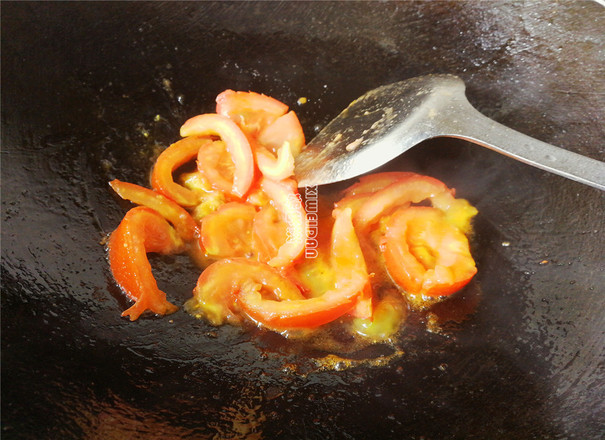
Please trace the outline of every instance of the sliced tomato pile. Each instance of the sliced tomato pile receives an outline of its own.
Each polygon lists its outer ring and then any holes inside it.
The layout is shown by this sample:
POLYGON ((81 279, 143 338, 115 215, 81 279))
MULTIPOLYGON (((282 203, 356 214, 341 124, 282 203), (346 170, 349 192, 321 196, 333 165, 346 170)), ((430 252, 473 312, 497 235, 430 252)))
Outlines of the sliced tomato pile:
POLYGON ((475 209, 441 181, 409 172, 380 173, 363 177, 344 192, 328 213, 307 214, 305 205, 325 207, 317 200, 303 201, 294 178, 294 161, 305 145, 304 133, 296 114, 283 103, 260 93, 226 90, 217 97, 216 113, 201 114, 186 121, 179 132, 183 138, 162 151, 151 172, 151 189, 116 180, 110 183, 117 195, 138 205, 129 210, 108 241, 108 255, 112 273, 119 287, 135 303, 122 314, 135 320, 146 311, 162 316, 178 310, 157 286, 146 253, 170 254, 195 251, 205 263, 192 297, 185 304, 186 311, 215 325, 251 323, 279 332, 298 329, 313 329, 336 321, 353 322, 358 334, 390 336, 405 317, 408 305, 428 304, 444 298, 463 288, 477 272, 467 238, 475 209), (381 294, 385 285, 391 286, 388 294, 381 294), (393 287, 401 293, 392 295, 393 287))

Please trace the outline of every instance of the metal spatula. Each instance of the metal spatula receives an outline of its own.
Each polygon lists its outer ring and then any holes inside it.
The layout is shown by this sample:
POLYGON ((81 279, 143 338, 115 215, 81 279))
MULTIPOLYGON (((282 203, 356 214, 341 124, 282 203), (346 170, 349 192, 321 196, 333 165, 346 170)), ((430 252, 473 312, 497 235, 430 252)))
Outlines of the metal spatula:
POLYGON ((297 158, 295 172, 300 187, 326 184, 345 180, 368 172, 386 163, 426 139, 445 136, 463 139, 491 149, 533 166, 600 189, 605 191, 605 163, 554 146, 532 138, 500 124, 481 114, 466 99, 464 82, 454 75, 429 75, 410 79, 377 88, 368 92, 353 102, 315 137, 297 158))

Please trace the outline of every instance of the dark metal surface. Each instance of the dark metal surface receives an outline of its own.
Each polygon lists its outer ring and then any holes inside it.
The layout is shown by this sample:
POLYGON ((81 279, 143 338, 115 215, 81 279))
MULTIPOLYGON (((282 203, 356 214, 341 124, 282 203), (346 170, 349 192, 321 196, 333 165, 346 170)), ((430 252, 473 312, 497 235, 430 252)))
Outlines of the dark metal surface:
MULTIPOLYGON (((337 372, 316 367, 319 354, 269 335, 246 333, 227 327, 215 329, 181 311, 165 319, 146 318, 133 323, 119 317, 125 303, 111 279, 100 241, 117 225, 124 210, 106 184, 112 177, 144 184, 154 155, 177 137, 180 124, 194 114, 212 110, 214 97, 226 88, 255 90, 283 100, 297 110, 309 139, 354 98, 379 85, 430 73, 452 73, 464 78, 471 102, 487 116, 529 135, 602 161, 604 157, 604 8, 593 2, 543 2, 181 3, 2 3, 2 439, 244 438, 313 439, 415 438, 420 439, 600 438, 604 429, 604 380, 605 284, 603 264, 605 202, 603 193, 456 140, 429 142, 408 152, 391 168, 412 169, 442 178, 479 208, 474 247, 480 273, 474 285, 482 297, 472 318, 443 334, 428 333, 420 323, 409 323, 398 345, 405 354, 386 366, 362 366, 337 372), (306 106, 295 105, 301 95, 310 99, 306 106)), ((185 257, 152 260, 161 288, 179 305, 189 297, 198 273, 185 257)))

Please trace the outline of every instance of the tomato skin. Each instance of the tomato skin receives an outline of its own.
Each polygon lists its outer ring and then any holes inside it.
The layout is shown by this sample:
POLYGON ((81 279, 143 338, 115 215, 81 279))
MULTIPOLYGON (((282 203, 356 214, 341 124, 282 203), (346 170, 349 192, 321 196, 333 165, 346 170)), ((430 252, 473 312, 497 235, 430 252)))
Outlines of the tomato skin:
POLYGON ((288 144, 283 144, 278 150, 276 155, 275 155, 262 145, 255 146, 254 152, 257 165, 264 177, 277 181, 283 180, 294 175, 295 161, 290 148, 288 144))
POLYGON ((174 182, 172 173, 179 167, 196 158, 201 145, 208 142, 211 138, 194 136, 190 136, 182 139, 172 144, 160 154, 156 161, 152 171, 151 180, 152 187, 158 192, 171 199, 181 206, 191 207, 199 204, 199 197, 195 192, 185 187, 174 182))
POLYGON ((308 223, 306 213, 299 195, 294 181, 283 181, 277 182, 263 177, 260 182, 260 187, 267 195, 287 226, 287 241, 281 245, 276 256, 267 262, 269 265, 278 267, 290 265, 301 256, 304 250, 308 234, 308 223))
POLYGON ((380 173, 369 174, 360 177, 356 183, 347 188, 344 192, 345 197, 374 193, 401 179, 416 175, 415 173, 409 172, 382 172, 380 173))
POLYGON ((257 143, 254 147, 255 156, 259 169, 264 176, 276 180, 282 180, 294 175, 294 159, 300 152, 305 144, 305 140, 303 131, 299 121, 295 113, 291 111, 276 119, 273 123, 263 128, 258 135, 257 143))
POLYGON ((156 211, 173 224, 181 238, 186 241, 193 240, 197 232, 197 225, 189 213, 184 209, 173 201, 161 194, 144 187, 115 179, 110 182, 110 186, 119 196, 136 204, 146 206, 156 211))
POLYGON ((331 290, 318 297, 298 300, 278 301, 264 299, 260 293, 256 291, 242 292, 238 299, 245 313, 253 320, 268 328, 280 331, 281 330, 315 328, 333 321, 350 311, 355 307, 359 293, 367 283, 366 279, 353 275, 346 283, 341 283, 339 290, 331 290))
POLYGON ((164 254, 170 254, 182 251, 184 244, 175 231, 162 216, 153 210, 146 207, 136 207, 128 211, 118 227, 111 235, 108 244, 108 258, 114 279, 124 293, 136 303, 123 312, 121 316, 129 316, 132 321, 136 320, 144 311, 149 310, 155 314, 162 315, 173 313, 179 308, 167 301, 165 293, 159 290, 146 255, 147 252, 158 252, 164 254))
POLYGON ((287 112, 288 106, 269 96, 253 92, 226 90, 217 96, 216 101, 216 113, 227 117, 234 121, 242 130, 248 136, 255 137, 265 127, 273 123, 274 121, 287 112))
POLYGON ((214 325, 220 325, 226 322, 233 323, 241 323, 243 319, 239 309, 238 299, 242 290, 253 286, 257 289, 260 285, 266 291, 274 295, 276 299, 287 300, 299 300, 304 298, 295 284, 281 275, 279 271, 263 263, 247 259, 225 259, 216 262, 207 267, 200 276, 194 291, 194 297, 186 303, 187 310, 192 314, 206 317, 214 325))
POLYGON ((202 114, 187 120, 181 128, 180 131, 182 137, 193 136, 209 136, 213 135, 218 136, 225 142, 226 148, 230 155, 234 165, 234 170, 233 183, 230 193, 239 198, 243 197, 250 187, 254 177, 254 160, 250 144, 242 130, 231 120, 225 116, 217 114, 202 114))
POLYGON ((252 233, 253 222, 256 214, 256 209, 250 204, 239 202, 230 202, 223 205, 216 211, 204 217, 201 222, 200 233, 200 240, 202 247, 208 255, 213 257, 224 258, 253 256, 252 233))
POLYGON ((437 209, 429 207, 411 207, 397 210, 388 221, 382 247, 387 269, 394 281, 409 294, 436 297, 451 295, 466 285, 473 277, 477 271, 466 236, 457 228, 448 222, 444 213, 437 209))
POLYGON ((352 315, 359 318, 371 318, 372 314, 372 300, 373 294, 361 244, 358 238, 354 227, 352 218, 353 214, 350 208, 338 208, 333 211, 334 223, 330 257, 332 267, 336 274, 335 288, 339 288, 340 284, 348 284, 349 273, 353 272, 353 275, 365 280, 365 282, 360 291, 355 308, 351 312, 352 315))
POLYGON ((413 203, 419 203, 427 199, 433 199, 438 195, 440 201, 445 204, 447 200, 454 198, 452 192, 443 182, 428 176, 422 176, 414 173, 411 173, 399 179, 380 190, 372 194, 372 196, 359 207, 354 218, 355 225, 363 231, 378 221, 381 216, 388 214, 394 209, 399 206, 408 206, 413 203))
POLYGON ((363 258, 352 223, 350 209, 345 209, 336 214, 332 240, 331 255, 331 263, 335 270, 336 278, 334 289, 327 291, 323 295, 311 298, 298 300, 277 301, 263 298, 259 292, 252 289, 240 292, 239 301, 244 312, 252 319, 269 328, 277 330, 308 328, 314 328, 335 320, 354 309, 358 303, 358 299, 368 284, 368 277, 363 258))

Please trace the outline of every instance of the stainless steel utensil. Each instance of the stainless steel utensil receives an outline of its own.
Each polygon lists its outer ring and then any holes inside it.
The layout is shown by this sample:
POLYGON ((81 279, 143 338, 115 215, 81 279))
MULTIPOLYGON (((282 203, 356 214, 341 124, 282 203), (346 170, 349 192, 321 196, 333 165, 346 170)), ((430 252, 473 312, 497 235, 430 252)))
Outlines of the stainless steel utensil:
POLYGON ((523 134, 496 122, 477 111, 466 99, 464 81, 453 75, 429 75, 414 78, 380 87, 370 91, 354 101, 314 138, 296 160, 296 175, 300 187, 332 183, 355 177, 381 166, 424 140, 437 137, 451 137, 463 139, 491 149, 530 165, 600 189, 605 191, 605 163, 556 147, 523 134))

